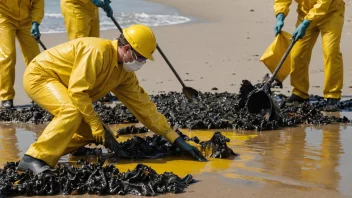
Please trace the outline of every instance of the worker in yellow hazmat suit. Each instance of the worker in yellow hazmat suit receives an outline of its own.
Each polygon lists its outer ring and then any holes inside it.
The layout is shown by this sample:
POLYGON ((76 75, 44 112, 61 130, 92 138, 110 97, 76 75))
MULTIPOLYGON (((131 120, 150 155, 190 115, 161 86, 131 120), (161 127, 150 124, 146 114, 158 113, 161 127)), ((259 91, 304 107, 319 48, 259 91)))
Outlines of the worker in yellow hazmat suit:
POLYGON ((45 129, 36 142, 32 144, 18 165, 20 170, 32 170, 35 174, 55 166, 61 156, 70 153, 87 144, 105 142, 104 130, 101 122, 93 108, 92 103, 112 91, 118 98, 134 115, 138 120, 155 133, 165 136, 168 140, 191 154, 196 160, 207 161, 198 149, 186 143, 169 125, 165 117, 157 111, 156 107, 148 95, 140 85, 134 72, 142 67, 147 59, 154 60, 152 55, 156 47, 156 39, 150 28, 143 25, 133 25, 123 30, 119 40, 114 41, 97 38, 80 38, 54 47, 38 55, 26 69, 23 80, 25 90, 31 99, 55 116, 45 129))
POLYGON ((99 37, 100 33, 99 8, 105 5, 107 12, 108 17, 112 16, 113 12, 110 6, 110 0, 103 0, 103 2, 100 0, 61 0, 60 3, 61 10, 64 17, 64 21, 68 35, 69 41, 77 38, 86 37, 99 37))
POLYGON ((16 52, 15 40, 16 36, 19 42, 26 66, 29 64, 32 59, 40 53, 39 47, 36 41, 33 37, 40 37, 39 27, 44 15, 44 0, 0 0, 0 98, 3 108, 9 108, 13 107, 13 101, 15 94, 14 86, 15 76, 16 52))
MULTIPOLYGON (((101 9, 103 6, 106 8, 107 16, 109 17, 113 15, 113 11, 110 6, 110 0, 61 0, 60 3, 61 9, 64 17, 64 21, 68 35, 69 41, 77 38, 86 37, 99 37, 100 33, 99 6, 101 9)), ((108 100, 111 96, 110 92, 105 96, 108 100)))
MULTIPOLYGON (((297 28, 293 34, 293 39, 298 40, 291 52, 291 84, 293 87, 292 95, 287 100, 287 104, 291 104, 294 102, 299 102, 308 100, 309 96, 308 92, 309 88, 309 65, 313 48, 320 33, 322 37, 322 43, 323 47, 325 80, 324 87, 324 97, 327 98, 327 111, 338 111, 337 105, 341 97, 341 91, 343 84, 343 65, 342 54, 340 51, 340 43, 344 20, 345 4, 343 0, 295 0, 298 4, 297 12, 298 12, 297 28)), ((290 5, 293 0, 274 0, 274 9, 277 20, 275 28, 275 34, 279 34, 284 24, 284 19, 288 14, 290 5)))

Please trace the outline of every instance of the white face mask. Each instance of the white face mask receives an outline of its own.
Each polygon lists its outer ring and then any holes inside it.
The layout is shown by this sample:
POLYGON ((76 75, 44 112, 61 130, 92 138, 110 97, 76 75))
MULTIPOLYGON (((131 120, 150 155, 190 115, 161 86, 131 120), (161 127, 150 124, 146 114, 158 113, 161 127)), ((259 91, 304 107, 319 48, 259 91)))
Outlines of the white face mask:
POLYGON ((135 60, 133 62, 129 63, 123 63, 123 68, 128 72, 133 72, 138 70, 146 63, 144 62, 139 62, 135 60))
POLYGON ((133 72, 139 70, 146 62, 147 61, 140 62, 136 61, 133 56, 132 54, 132 57, 134 61, 132 62, 126 62, 128 63, 124 62, 123 64, 123 68, 128 72, 133 72))

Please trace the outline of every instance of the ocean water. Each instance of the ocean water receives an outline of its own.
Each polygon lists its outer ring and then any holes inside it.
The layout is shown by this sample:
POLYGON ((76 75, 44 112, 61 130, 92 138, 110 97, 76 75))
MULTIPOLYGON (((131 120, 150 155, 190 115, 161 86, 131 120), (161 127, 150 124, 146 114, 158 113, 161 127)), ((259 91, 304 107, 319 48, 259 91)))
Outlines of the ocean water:
MULTIPOLYGON (((117 21, 121 27, 126 27, 132 24, 139 23, 144 24, 150 26, 154 26, 171 25, 190 22, 192 18, 179 15, 176 9, 163 5, 155 3, 145 1, 141 0, 111 0, 112 3, 110 4, 114 12, 114 16, 117 21)), ((51 33, 66 32, 65 26, 60 6, 60 0, 45 0, 45 15, 40 27, 41 33, 51 33)), ((109 17, 108 19, 105 12, 100 8, 100 29, 103 30, 111 29, 115 29, 116 27, 109 17)))

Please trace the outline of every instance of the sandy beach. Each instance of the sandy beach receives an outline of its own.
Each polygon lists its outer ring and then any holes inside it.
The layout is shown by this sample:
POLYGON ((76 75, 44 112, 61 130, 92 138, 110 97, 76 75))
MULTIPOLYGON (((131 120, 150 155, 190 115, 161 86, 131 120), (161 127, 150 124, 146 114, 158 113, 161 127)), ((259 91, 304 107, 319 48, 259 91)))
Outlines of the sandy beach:
MULTIPOLYGON (((172 1, 150 0, 154 2, 166 4, 179 10, 182 15, 194 17, 196 20, 190 23, 168 26, 152 27, 156 35, 158 43, 161 48, 187 85, 203 92, 215 92, 211 88, 217 88, 219 92, 238 92, 242 79, 248 79, 254 84, 270 71, 259 60, 265 50, 274 39, 274 29, 275 20, 272 0, 184 0, 172 1)), ((181 197, 192 197, 196 196, 211 197, 256 197, 344 197, 339 192, 332 190, 311 189, 283 187, 272 184, 253 183, 240 180, 237 184, 217 178, 215 174, 199 176, 200 182, 191 186, 181 197)), ((148 62, 137 74, 141 84, 149 94, 156 94, 160 92, 176 91, 180 92, 182 87, 159 53, 155 52, 155 62, 148 62)), ((346 0, 345 24, 342 37, 341 48, 344 61, 344 77, 343 96, 352 96, 352 79, 348 78, 352 75, 352 58, 349 54, 352 49, 352 25, 351 0, 346 0)), ((321 38, 319 38, 313 52, 310 68, 310 94, 322 95, 323 91, 324 73, 323 58, 321 44, 321 38)), ((25 68, 19 47, 17 47, 16 81, 15 85, 16 95, 14 101, 15 105, 27 104, 31 101, 23 90, 22 77, 25 68)), ((67 41, 67 35, 63 33, 55 34, 42 34, 42 42, 49 48, 67 41)), ((284 30, 291 33, 295 30, 296 15, 296 2, 291 4, 291 11, 285 22, 284 30)), ((117 29, 100 32, 102 38, 112 39, 118 37, 119 33, 117 29)), ((290 95, 291 90, 290 81, 288 77, 284 82, 284 88, 280 91, 286 95, 290 95)))
MULTIPOLYGON (((238 92, 242 79, 248 79, 254 84, 270 71, 259 60, 265 50, 274 39, 273 29, 275 22, 272 1, 268 0, 257 1, 253 0, 223 0, 219 1, 203 0, 188 0, 170 1, 152 0, 158 3, 164 3, 178 9, 182 15, 191 16, 197 19, 192 23, 168 26, 152 27, 156 35, 158 43, 161 48, 187 85, 204 92, 209 91, 216 86, 219 92, 238 92)), ((151 94, 155 94, 161 91, 181 91, 182 87, 159 53, 155 53, 156 61, 146 63, 144 68, 137 72, 141 85, 151 94)), ((351 51, 352 33, 352 14, 348 12, 351 0, 346 0, 345 24, 341 44, 344 62, 344 79, 343 96, 352 96, 352 81, 349 77, 352 71, 351 67, 352 57, 347 54, 351 51)), ((321 39, 319 38, 313 52, 312 60, 310 66, 310 94, 322 95, 324 78, 321 39)), ((22 84, 22 76, 24 68, 23 60, 18 48, 16 71, 16 83, 15 88, 16 92, 15 105, 24 104, 30 101, 23 91, 22 84)), ((56 34, 42 34, 42 40, 48 48, 67 41, 67 35, 62 33, 56 34)), ((297 3, 292 3, 290 13, 285 22, 284 30, 293 33, 297 15, 295 11, 297 3)), ((117 37, 120 33, 116 30, 101 31, 101 37, 109 39, 117 37)), ((284 89, 280 91, 288 96, 291 89, 289 76, 284 82, 284 89)))

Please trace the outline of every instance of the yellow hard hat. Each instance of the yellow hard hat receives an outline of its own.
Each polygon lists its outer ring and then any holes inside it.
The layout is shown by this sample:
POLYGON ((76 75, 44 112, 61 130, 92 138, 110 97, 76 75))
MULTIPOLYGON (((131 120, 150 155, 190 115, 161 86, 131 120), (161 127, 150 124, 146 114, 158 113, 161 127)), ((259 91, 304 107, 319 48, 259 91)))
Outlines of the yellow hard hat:
POLYGON ((156 48, 157 43, 154 34, 150 28, 144 25, 140 24, 135 24, 137 25, 131 25, 130 27, 123 29, 123 34, 125 38, 126 39, 133 49, 146 58, 151 60, 153 61, 154 59, 152 55, 156 48))

